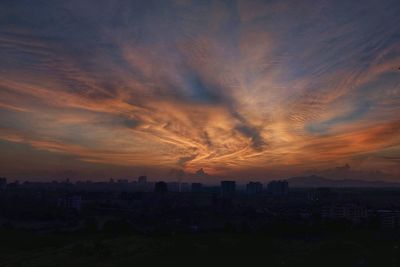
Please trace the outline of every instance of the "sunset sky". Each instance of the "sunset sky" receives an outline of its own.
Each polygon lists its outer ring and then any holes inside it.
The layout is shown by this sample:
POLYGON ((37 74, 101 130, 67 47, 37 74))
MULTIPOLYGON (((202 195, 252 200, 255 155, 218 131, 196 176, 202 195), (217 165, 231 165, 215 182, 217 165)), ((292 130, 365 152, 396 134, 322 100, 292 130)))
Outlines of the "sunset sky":
POLYGON ((323 170, 349 163, 354 170, 367 171, 379 170, 400 177, 400 0, 389 0, 243 1, 149 1, 105 1, 38 1, 2 0, 0 6, 0 176, 22 179, 133 177, 142 174, 170 179, 189 177, 201 168, 212 177, 231 177, 236 179, 285 177, 298 174, 310 169, 323 170))

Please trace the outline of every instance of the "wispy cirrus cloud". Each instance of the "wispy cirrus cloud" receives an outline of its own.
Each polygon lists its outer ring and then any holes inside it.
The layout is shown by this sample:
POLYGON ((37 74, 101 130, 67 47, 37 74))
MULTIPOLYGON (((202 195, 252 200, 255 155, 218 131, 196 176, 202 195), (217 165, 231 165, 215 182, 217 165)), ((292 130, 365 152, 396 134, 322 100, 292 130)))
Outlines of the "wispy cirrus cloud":
MULTIPOLYGON (((184 169, 190 173, 202 168, 209 173, 232 175, 256 169, 261 174, 267 170, 289 169, 300 170, 314 166, 354 161, 361 155, 382 153, 380 166, 395 170, 393 155, 385 157, 386 149, 400 145, 397 112, 400 106, 399 43, 400 7, 396 1, 366 1, 362 6, 344 1, 305 1, 298 7, 288 2, 242 1, 226 3, 222 1, 184 3, 169 1, 110 1, 54 3, 42 2, 34 6, 19 2, 4 2, 0 32, 0 122, 2 140, 30 145, 33 149, 74 156, 78 161, 121 166, 147 166, 184 169)), ((31 150, 25 157, 35 156, 31 150)))

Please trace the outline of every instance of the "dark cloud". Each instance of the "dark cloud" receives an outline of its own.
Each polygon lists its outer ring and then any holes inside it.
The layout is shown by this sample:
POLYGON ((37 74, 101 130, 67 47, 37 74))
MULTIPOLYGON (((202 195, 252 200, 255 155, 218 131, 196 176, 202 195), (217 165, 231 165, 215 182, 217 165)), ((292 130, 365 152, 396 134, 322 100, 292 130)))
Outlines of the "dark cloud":
POLYGON ((198 178, 199 177, 207 176, 207 173, 203 170, 205 169, 201 168, 195 172, 195 174, 198 178))
POLYGON ((205 144, 209 147, 213 146, 212 145, 212 142, 210 138, 208 133, 206 132, 208 131, 204 131, 203 133, 203 137, 205 144))
POLYGON ((257 150, 261 150, 266 143, 263 139, 260 132, 257 128, 249 126, 250 125, 240 125, 236 127, 236 130, 245 136, 251 139, 251 143, 253 148, 257 150))
POLYGON ((131 119, 125 119, 123 120, 124 124, 125 125, 129 128, 134 128, 138 127, 141 123, 139 120, 131 119))
POLYGON ((183 76, 186 77, 189 91, 189 97, 196 102, 204 103, 209 104, 218 104, 222 102, 222 97, 220 94, 220 90, 214 86, 210 85, 211 84, 206 84, 206 82, 200 78, 196 72, 187 73, 187 74, 183 76))
POLYGON ((188 162, 196 158, 198 156, 196 155, 190 155, 192 156, 187 156, 179 158, 178 163, 179 166, 183 166, 188 162))

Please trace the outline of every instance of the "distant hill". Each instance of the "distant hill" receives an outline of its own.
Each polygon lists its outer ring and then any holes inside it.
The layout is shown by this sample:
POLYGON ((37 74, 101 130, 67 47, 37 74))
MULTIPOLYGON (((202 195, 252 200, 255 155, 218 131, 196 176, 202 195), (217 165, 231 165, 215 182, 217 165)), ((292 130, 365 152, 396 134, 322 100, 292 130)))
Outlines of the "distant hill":
POLYGON ((287 179, 289 186, 294 187, 400 187, 400 183, 389 182, 379 181, 369 181, 353 179, 343 179, 339 180, 333 179, 329 179, 318 176, 313 175, 305 177, 295 177, 287 179))
POLYGON ((336 181, 338 178, 342 180, 354 180, 363 182, 366 181, 378 182, 385 181, 397 181, 397 177, 392 174, 383 172, 379 170, 360 170, 354 169, 348 164, 344 164, 346 165, 330 168, 331 169, 315 170, 308 170, 301 174, 300 173, 300 177, 317 176, 336 181))

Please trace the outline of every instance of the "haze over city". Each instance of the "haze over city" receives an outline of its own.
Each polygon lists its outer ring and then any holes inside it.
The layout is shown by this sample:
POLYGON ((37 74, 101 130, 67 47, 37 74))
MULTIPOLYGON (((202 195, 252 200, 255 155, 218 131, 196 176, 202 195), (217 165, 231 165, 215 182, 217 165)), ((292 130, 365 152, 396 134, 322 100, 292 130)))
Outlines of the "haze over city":
POLYGON ((400 8, 398 0, 371 1, 301 1, 295 4, 290 1, 34 1, 0 1, 0 174, 11 179, 89 178, 130 177, 145 175, 171 180, 205 176, 208 183, 216 177, 227 177, 240 180, 281 178, 308 173, 326 173, 348 163, 354 175, 347 178, 397 181, 400 173, 400 8))

